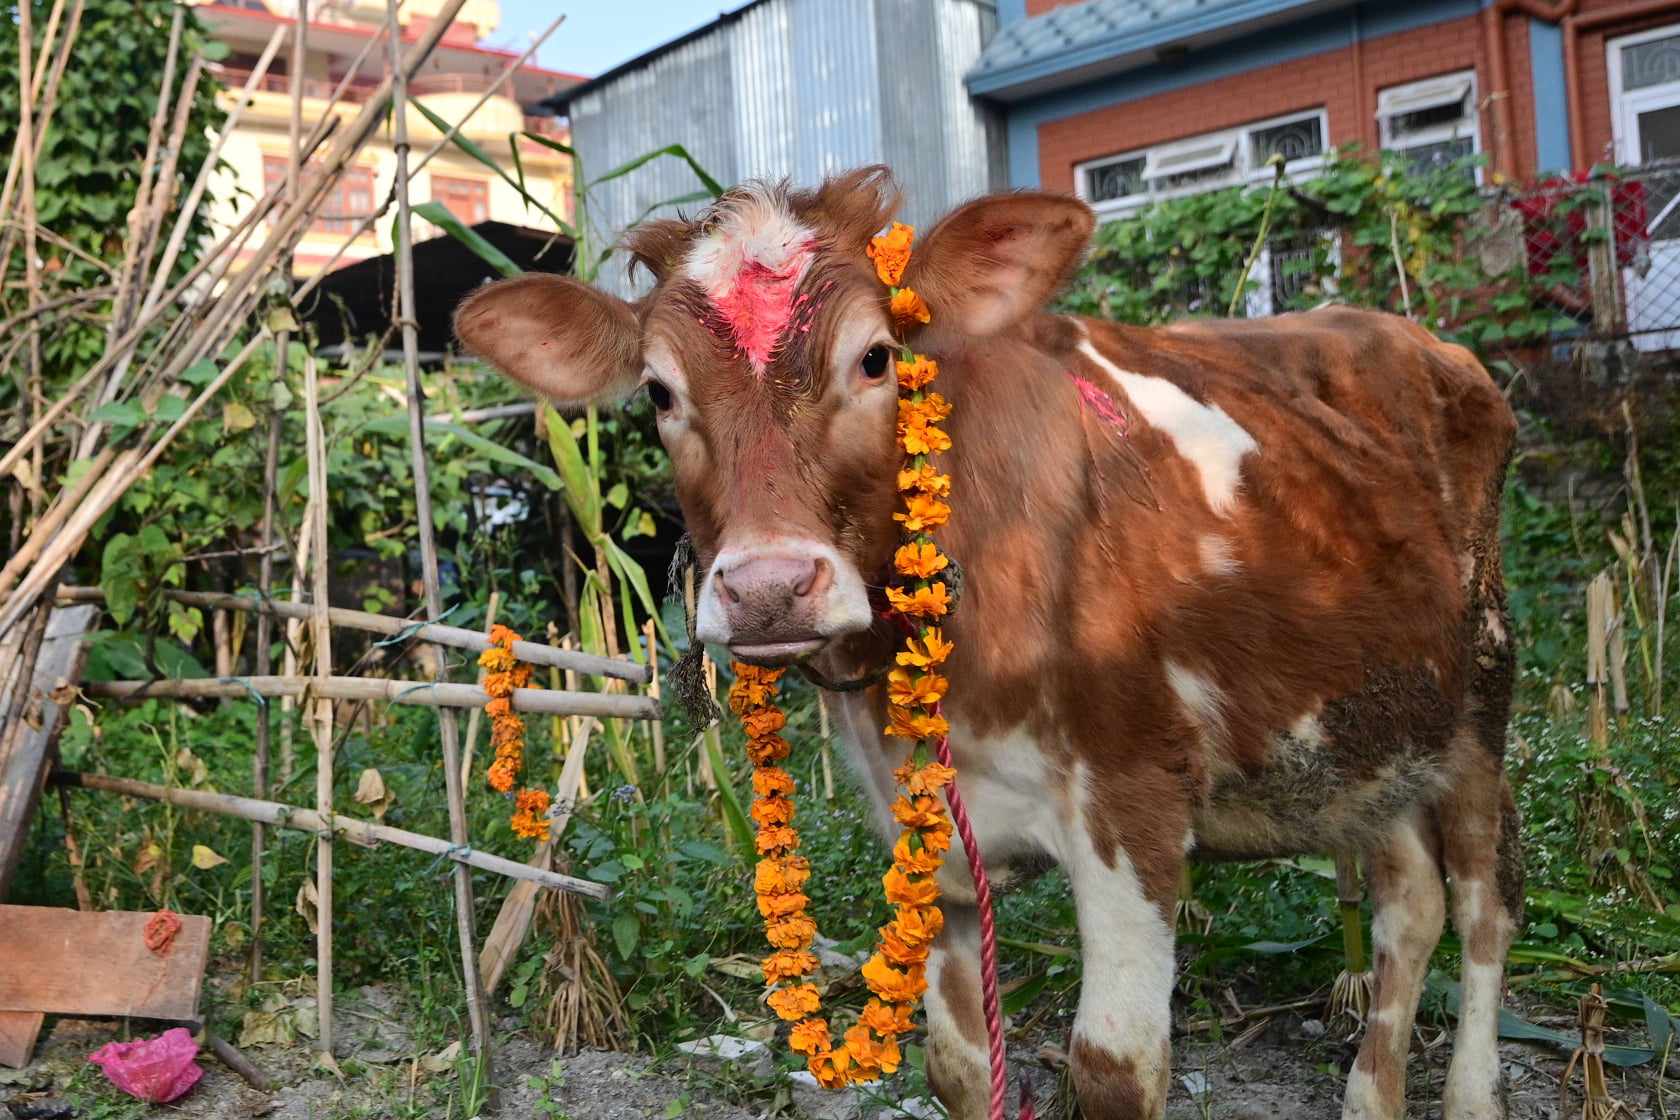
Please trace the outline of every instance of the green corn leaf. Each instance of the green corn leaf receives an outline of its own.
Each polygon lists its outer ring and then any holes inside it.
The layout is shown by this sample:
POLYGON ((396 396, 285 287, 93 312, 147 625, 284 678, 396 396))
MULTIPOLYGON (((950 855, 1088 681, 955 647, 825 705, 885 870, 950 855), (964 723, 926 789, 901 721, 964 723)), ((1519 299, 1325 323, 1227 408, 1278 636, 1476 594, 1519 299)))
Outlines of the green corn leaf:
POLYGON ((694 158, 683 145, 673 144, 642 154, 589 182, 591 187, 619 178, 656 159, 668 156, 685 161, 712 197, 719 197, 725 190, 694 158))
POLYGON ((644 612, 654 620, 661 639, 667 649, 674 649, 674 643, 663 621, 644 569, 615 542, 609 537, 603 536, 599 544, 606 549, 609 565, 622 582, 633 588, 644 612))
MULTIPOLYGON (((557 228, 569 236, 576 236, 571 226, 523 188, 505 169, 479 145, 457 132, 452 138, 452 142, 464 152, 492 170, 519 193, 528 205, 535 207, 555 224, 557 228)), ((442 133, 447 135, 452 126, 418 100, 411 99, 410 103, 442 133)))
POLYGON ((412 213, 443 229, 503 275, 510 278, 522 275, 523 270, 497 248, 462 222, 439 202, 429 201, 412 207, 412 213))
POLYGON ((599 521, 599 500, 576 439, 569 426, 562 417, 545 403, 539 408, 548 436, 551 452, 564 483, 564 490, 573 516, 582 527, 594 526, 599 521))
MULTIPOLYGON (((527 472, 549 489, 560 490, 564 488, 563 480, 554 470, 462 426, 450 423, 428 422, 427 427, 429 433, 441 433, 455 437, 489 460, 527 472)), ((363 424, 363 431, 395 439, 407 438, 408 433, 408 419, 404 416, 388 416, 363 424)))
POLYGON ((722 754, 719 735, 703 732, 702 740, 716 780, 725 821, 741 852, 749 854, 755 850, 754 831, 730 776, 730 771, 722 754))

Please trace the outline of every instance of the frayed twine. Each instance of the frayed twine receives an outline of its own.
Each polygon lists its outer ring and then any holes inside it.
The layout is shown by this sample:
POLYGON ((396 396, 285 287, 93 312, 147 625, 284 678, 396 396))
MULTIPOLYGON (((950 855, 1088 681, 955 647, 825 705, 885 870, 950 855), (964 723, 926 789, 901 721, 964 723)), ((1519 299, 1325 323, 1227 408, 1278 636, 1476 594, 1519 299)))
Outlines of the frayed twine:
POLYGON ((687 573, 696 565, 692 537, 686 534, 676 544, 667 574, 668 594, 682 604, 687 648, 673 663, 665 678, 666 686, 684 711, 692 727, 705 728, 721 718, 722 712, 709 691, 705 678, 703 645, 696 639, 695 620, 688 608, 685 590, 687 573))

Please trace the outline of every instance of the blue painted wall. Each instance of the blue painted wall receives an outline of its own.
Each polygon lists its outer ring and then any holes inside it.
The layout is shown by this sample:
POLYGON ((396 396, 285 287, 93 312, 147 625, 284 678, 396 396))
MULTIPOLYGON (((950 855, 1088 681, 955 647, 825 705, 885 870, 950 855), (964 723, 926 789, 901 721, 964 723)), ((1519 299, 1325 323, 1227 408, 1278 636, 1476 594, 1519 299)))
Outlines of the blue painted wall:
MULTIPOLYGON (((1146 66, 1124 74, 1006 106, 1009 178, 1013 188, 1039 187, 1038 129, 1041 124, 1101 108, 1223 78, 1354 44, 1356 17, 1360 39, 1367 40, 1479 13, 1483 0, 1409 0, 1405 3, 1379 2, 1361 3, 1357 9, 1316 16, 1192 54, 1182 62, 1146 66)), ((1024 0, 999 0, 1000 21, 1007 6, 1024 5, 1024 0)))
POLYGON ((1566 92, 1563 35, 1561 27, 1531 18, 1529 25, 1531 65, 1535 106, 1534 122, 1536 142, 1537 171, 1542 173, 1568 171, 1573 165, 1568 124, 1568 101, 1566 92))
POLYGON ((996 8, 999 26, 1006 26, 1026 19, 1026 0, 997 0, 996 8))

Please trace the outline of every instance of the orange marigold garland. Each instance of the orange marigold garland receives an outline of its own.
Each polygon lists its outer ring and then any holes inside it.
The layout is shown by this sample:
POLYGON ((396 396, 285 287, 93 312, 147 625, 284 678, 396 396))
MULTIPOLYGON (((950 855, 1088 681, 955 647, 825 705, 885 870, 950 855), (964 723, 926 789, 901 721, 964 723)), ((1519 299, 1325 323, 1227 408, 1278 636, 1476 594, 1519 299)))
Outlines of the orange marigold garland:
MULTIPOLYGON (((789 1047, 806 1056, 811 1073, 830 1089, 893 1074, 902 1060, 898 1039, 911 1029, 911 1015, 927 986, 925 968, 930 946, 944 924, 934 876, 951 846, 952 824, 939 792, 955 778, 955 770, 930 759, 931 744, 949 728, 938 708, 950 684, 939 670, 953 649, 937 625, 954 604, 944 578, 950 563, 931 539, 931 530, 948 522, 950 478, 933 467, 929 456, 951 449, 950 437, 937 425, 950 415, 950 403, 927 388, 938 375, 937 362, 903 348, 897 366, 899 388, 898 443, 906 458, 897 478, 905 507, 893 516, 903 528, 903 542, 893 557, 897 586, 887 588, 888 600, 912 630, 888 678, 889 722, 884 733, 913 741, 910 757, 894 774, 902 790, 891 811, 902 828, 882 888, 896 915, 880 932, 878 949, 861 971, 873 995, 854 1026, 836 1040, 821 1013, 819 992, 809 980, 819 965, 810 948, 817 931, 803 888, 810 875, 810 864, 798 854, 793 778, 777 764, 788 756, 789 745, 779 734, 787 720, 775 703, 781 671, 736 662, 728 702, 748 734, 747 752, 755 767, 753 811, 759 856, 754 885, 772 953, 762 961, 771 1010, 792 1024, 789 1047)), ((899 285, 909 259, 913 228, 894 222, 888 232, 873 239, 869 252, 881 280, 890 288, 890 307, 895 320, 928 322, 931 314, 918 294, 899 285)))
POLYGON ((515 809, 510 822, 515 834, 540 841, 548 836, 550 796, 542 790, 526 788, 514 792, 514 787, 522 769, 525 729, 523 718, 513 709, 511 700, 514 690, 528 686, 532 672, 531 665, 519 661, 512 651, 513 644, 521 638, 508 627, 498 624, 491 627, 488 647, 480 654, 479 663, 487 672, 482 685, 490 698, 484 709, 491 719, 491 744, 495 753, 486 773, 487 784, 498 793, 514 795, 515 809))

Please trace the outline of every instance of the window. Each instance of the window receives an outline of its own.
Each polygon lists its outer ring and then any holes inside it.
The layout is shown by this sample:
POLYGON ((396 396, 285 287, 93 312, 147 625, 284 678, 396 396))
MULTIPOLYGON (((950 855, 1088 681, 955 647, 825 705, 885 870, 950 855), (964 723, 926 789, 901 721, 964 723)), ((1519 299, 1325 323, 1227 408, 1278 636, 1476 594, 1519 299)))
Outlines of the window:
MULTIPOLYGON (((1671 25, 1611 40, 1606 46, 1616 160, 1640 169, 1624 178, 1612 193, 1614 257, 1620 276, 1626 320, 1633 346, 1642 351, 1680 350, 1680 197, 1680 26, 1671 25), (1635 201, 1624 209, 1619 194, 1635 201)), ((1589 258, 1603 268, 1603 258, 1589 258)))
POLYGON ((1405 153, 1413 167, 1419 170, 1442 169, 1479 152, 1479 131, 1477 122, 1474 75, 1472 70, 1380 90, 1377 111, 1382 148, 1405 153))
POLYGON ((1269 182, 1273 173, 1269 162, 1273 156, 1281 156, 1289 173, 1309 172, 1321 167, 1326 147, 1327 122, 1324 110, 1313 110, 1195 137, 1189 137, 1148 149, 1090 161, 1076 168, 1076 190, 1103 218, 1121 216, 1152 200, 1251 182, 1269 182))
MULTIPOLYGON (((366 168, 352 167, 346 169, 333 186, 319 208, 310 229, 318 232, 351 233, 363 219, 372 215, 375 208, 373 170, 366 168)), ((264 193, 284 186, 289 162, 285 156, 263 155, 264 193)))
POLYGON ((489 220, 489 189, 487 181, 443 176, 434 174, 431 178, 431 198, 440 203, 453 215, 468 226, 474 225, 489 220))

